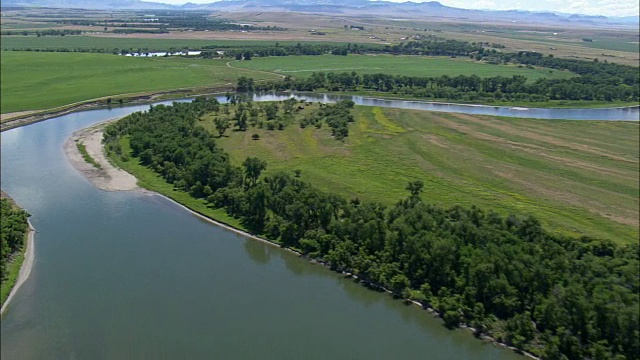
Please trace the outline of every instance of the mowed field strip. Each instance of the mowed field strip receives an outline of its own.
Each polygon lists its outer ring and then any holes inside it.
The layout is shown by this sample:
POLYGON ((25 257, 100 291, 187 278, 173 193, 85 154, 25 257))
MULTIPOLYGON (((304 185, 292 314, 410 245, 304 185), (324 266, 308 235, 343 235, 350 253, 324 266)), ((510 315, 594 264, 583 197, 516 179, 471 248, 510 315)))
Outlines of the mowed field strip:
POLYGON ((298 77, 308 77, 314 72, 348 72, 355 71, 360 74, 386 73, 385 74, 426 77, 447 75, 451 76, 464 75, 477 75, 481 77, 522 75, 532 80, 544 77, 555 79, 569 78, 576 75, 566 71, 560 71, 552 69, 540 68, 529 69, 512 65, 498 65, 483 63, 464 58, 432 57, 381 55, 351 55, 345 56, 324 55, 320 56, 298 56, 255 58, 249 61, 237 61, 230 63, 233 67, 275 72, 280 74, 298 77))
MULTIPOLYGON (((418 178, 425 182, 424 200, 447 206, 458 204, 493 209, 503 214, 533 214, 551 230, 559 233, 611 239, 621 243, 631 243, 638 239, 639 124, 627 122, 569 121, 501 118, 370 107, 355 107, 356 122, 350 126, 350 135, 343 144, 331 137, 328 129, 302 128, 293 123, 282 131, 250 128, 245 132, 232 132, 218 140, 235 162, 240 163, 248 156, 257 156, 268 161, 267 173, 279 170, 302 170, 302 178, 325 190, 337 192, 348 197, 391 204, 406 196, 405 185, 418 178), (252 134, 260 134, 260 141, 252 140, 252 134)), ((214 133, 212 120, 206 119, 200 122, 214 133)))
POLYGON ((239 76, 250 76, 257 80, 281 78, 279 76, 254 71, 227 67, 226 61, 217 59, 189 59, 176 57, 160 58, 136 58, 105 54, 79 53, 10 52, 2 52, 1 61, 1 71, 2 81, 0 85, 2 109, 2 113, 28 110, 45 109, 99 97, 142 92, 167 90, 203 86, 234 85, 239 76))

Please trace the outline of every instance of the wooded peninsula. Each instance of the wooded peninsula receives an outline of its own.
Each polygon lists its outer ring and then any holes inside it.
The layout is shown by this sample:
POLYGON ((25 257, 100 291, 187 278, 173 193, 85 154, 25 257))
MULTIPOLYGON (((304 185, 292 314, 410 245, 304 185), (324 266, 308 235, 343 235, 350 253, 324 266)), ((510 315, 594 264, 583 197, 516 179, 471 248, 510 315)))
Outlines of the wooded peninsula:
MULTIPOLYGON (((490 209, 455 206, 446 208, 428 203, 429 189, 419 179, 406 184, 407 196, 391 206, 347 198, 321 190, 299 178, 300 173, 278 172, 265 176, 266 161, 250 156, 241 164, 234 164, 217 143, 215 137, 198 123, 198 119, 213 111, 221 111, 222 106, 216 99, 201 97, 190 103, 152 106, 148 112, 134 113, 106 127, 104 133, 105 149, 115 161, 135 161, 154 171, 175 188, 194 198, 205 200, 209 207, 223 210, 252 233, 326 263, 334 270, 354 273, 367 287, 391 289, 395 294, 435 309, 450 328, 465 324, 474 328, 476 336, 487 335, 523 351, 548 359, 637 359, 640 353, 639 290, 639 248, 637 243, 624 245, 587 237, 576 238, 550 233, 533 217, 526 214, 500 215, 490 209)), ((334 126, 333 137, 348 136, 350 102, 343 102, 328 107, 307 125, 334 126)), ((267 116, 269 104, 259 106, 242 104, 248 114, 253 110, 267 116)), ((220 119, 220 135, 230 126, 220 119)), ((235 126, 248 125, 240 115, 235 126)))

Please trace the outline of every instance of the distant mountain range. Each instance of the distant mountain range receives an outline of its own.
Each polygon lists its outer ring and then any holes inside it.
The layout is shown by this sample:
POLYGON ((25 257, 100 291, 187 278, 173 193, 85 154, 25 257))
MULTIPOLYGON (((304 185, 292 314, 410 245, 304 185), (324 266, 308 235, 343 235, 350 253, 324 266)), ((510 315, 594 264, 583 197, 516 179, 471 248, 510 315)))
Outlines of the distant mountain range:
POLYGON ((155 2, 135 0, 2 0, 1 8, 16 7, 40 7, 94 9, 113 10, 125 9, 168 10, 203 10, 236 12, 245 11, 294 11, 301 12, 330 13, 348 15, 382 15, 386 17, 413 18, 433 17, 478 20, 486 20, 520 22, 538 22, 562 24, 588 24, 592 25, 625 24, 631 25, 640 23, 638 16, 616 17, 595 16, 546 12, 535 12, 516 10, 501 11, 464 9, 445 6, 436 1, 418 3, 409 1, 402 3, 383 1, 355 0, 225 0, 203 4, 187 3, 183 5, 173 5, 155 2))

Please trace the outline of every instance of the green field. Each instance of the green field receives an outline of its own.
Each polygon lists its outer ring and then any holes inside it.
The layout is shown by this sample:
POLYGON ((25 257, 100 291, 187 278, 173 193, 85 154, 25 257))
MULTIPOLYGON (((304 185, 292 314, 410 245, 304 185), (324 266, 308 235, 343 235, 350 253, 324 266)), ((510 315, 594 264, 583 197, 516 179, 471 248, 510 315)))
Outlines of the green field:
POLYGON ((532 80, 544 77, 555 79, 571 77, 575 75, 569 72, 542 68, 529 69, 512 65, 496 65, 478 62, 463 58, 426 57, 410 56, 375 55, 356 55, 342 56, 326 55, 324 56, 299 56, 256 58, 250 61, 240 61, 231 63, 235 67, 246 68, 273 72, 284 75, 290 75, 294 77, 308 77, 314 72, 348 72, 355 71, 361 74, 385 73, 395 75, 417 76, 468 75, 477 75, 481 77, 523 75, 532 80))
POLYGON ((45 109, 89 99, 112 95, 202 86, 234 85, 238 76, 250 76, 256 79, 274 79, 278 77, 267 74, 238 69, 228 68, 224 60, 187 59, 183 58, 134 58, 103 54, 81 53, 2 52, 1 61, 1 71, 2 81, 0 85, 1 95, 2 113, 26 110, 45 109))
POLYGON ((192 39, 165 39, 143 38, 124 38, 81 36, 50 36, 46 37, 26 36, 1 36, 1 46, 3 50, 48 49, 101 49, 112 50, 131 49, 168 50, 171 48, 180 49, 188 48, 192 50, 206 47, 221 48, 230 48, 260 46, 272 46, 278 43, 282 45, 293 45, 300 43, 324 44, 329 42, 288 41, 238 40, 214 40, 192 39))
POLYGON ((637 42, 615 41, 609 40, 604 40, 594 39, 593 42, 584 42, 583 45, 587 47, 601 49, 618 51, 631 52, 637 54, 640 50, 640 44, 637 42))
MULTIPOLYGON (((410 181, 421 178, 425 183, 425 200, 447 206, 458 204, 465 206, 475 205, 503 213, 532 214, 539 218, 550 230, 565 234, 586 235, 627 243, 638 241, 639 123, 618 122, 568 121, 499 118, 368 107, 355 107, 356 122, 350 126, 350 134, 344 143, 332 139, 326 126, 319 130, 312 127, 302 129, 294 124, 288 126, 282 131, 250 128, 245 132, 231 132, 219 142, 238 165, 248 156, 257 156, 268 161, 267 173, 277 170, 302 170, 302 178, 325 190, 363 199, 391 204, 406 195, 405 185, 410 181), (252 134, 260 134, 260 140, 252 140, 252 134)), ((207 128, 213 128, 209 117, 200 122, 207 128)))

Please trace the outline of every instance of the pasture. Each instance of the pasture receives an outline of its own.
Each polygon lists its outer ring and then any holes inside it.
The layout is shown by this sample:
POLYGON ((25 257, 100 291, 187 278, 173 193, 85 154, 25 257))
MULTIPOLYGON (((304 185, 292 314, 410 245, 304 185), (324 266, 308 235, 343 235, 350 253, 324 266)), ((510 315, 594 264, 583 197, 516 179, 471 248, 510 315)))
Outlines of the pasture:
POLYGON ((426 77, 447 75, 451 76, 462 75, 477 75, 482 77, 522 75, 532 80, 544 77, 555 79, 569 78, 575 75, 569 72, 543 68, 529 68, 512 65, 497 65, 479 62, 464 58, 432 57, 381 55, 351 55, 347 56, 324 55, 320 56, 297 56, 258 58, 248 61, 238 61, 230 63, 233 67, 272 72, 283 75, 290 75, 294 77, 308 77, 314 72, 350 72, 354 71, 360 74, 384 73, 395 75, 418 76, 426 77))
POLYGON ((60 50, 65 49, 69 50, 78 49, 88 50, 93 49, 101 49, 109 52, 114 51, 118 52, 122 49, 132 50, 145 49, 151 51, 155 50, 184 49, 194 49, 214 48, 218 49, 259 46, 272 46, 278 43, 284 45, 294 45, 299 42, 303 44, 308 43, 319 44, 331 42, 319 41, 314 42, 306 41, 249 40, 210 40, 194 38, 169 38, 135 37, 77 36, 61 36, 49 37, 23 36, 3 36, 1 46, 3 50, 24 50, 28 49, 37 50, 60 50))
POLYGON ((279 78, 268 74, 248 70, 229 68, 224 60, 189 59, 176 57, 160 58, 136 58, 113 55, 88 53, 3 52, 1 59, 1 110, 3 114, 19 111, 51 108, 98 97, 203 86, 234 86, 238 76, 250 76, 257 80, 279 78))
MULTIPOLYGON (((312 127, 301 128, 292 123, 282 131, 250 128, 245 132, 233 131, 218 141, 238 165, 248 156, 257 156, 268 161, 267 173, 279 170, 301 170, 302 178, 325 190, 339 193, 347 197, 390 204, 406 196, 405 186, 410 181, 421 179, 425 184, 424 200, 450 207, 457 204, 495 210, 502 214, 533 214, 551 230, 558 233, 606 238, 622 243, 633 243, 638 237, 639 199, 639 128, 638 123, 517 119, 370 107, 357 107, 354 111, 356 122, 350 125, 349 136, 344 142, 335 141, 326 126, 319 130, 312 127), (260 140, 252 140, 252 134, 259 134, 260 140)), ((202 125, 212 130, 211 119, 204 119, 202 125)))

